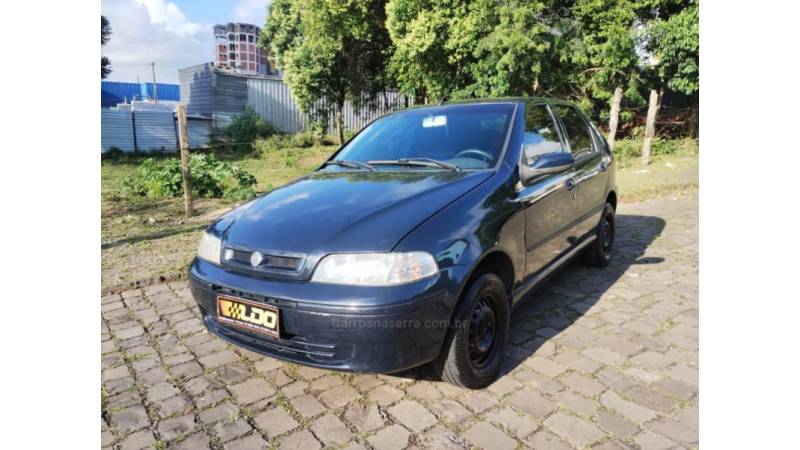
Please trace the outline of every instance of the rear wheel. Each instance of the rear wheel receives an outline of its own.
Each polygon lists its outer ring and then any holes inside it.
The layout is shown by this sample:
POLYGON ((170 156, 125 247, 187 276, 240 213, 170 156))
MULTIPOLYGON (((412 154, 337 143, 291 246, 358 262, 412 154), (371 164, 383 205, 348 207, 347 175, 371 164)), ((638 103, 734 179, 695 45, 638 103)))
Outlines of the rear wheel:
POLYGON ((613 246, 615 238, 615 213, 614 208, 610 203, 606 203, 599 223, 595 232, 596 238, 592 244, 585 250, 584 257, 585 262, 591 265, 602 267, 607 266, 611 260, 613 246))
POLYGON ((489 273, 480 276, 472 282, 456 310, 452 327, 448 332, 442 352, 433 365, 434 369, 442 379, 458 386, 473 389, 483 388, 495 380, 499 372, 507 343, 510 318, 509 304, 505 286, 497 275, 489 273))

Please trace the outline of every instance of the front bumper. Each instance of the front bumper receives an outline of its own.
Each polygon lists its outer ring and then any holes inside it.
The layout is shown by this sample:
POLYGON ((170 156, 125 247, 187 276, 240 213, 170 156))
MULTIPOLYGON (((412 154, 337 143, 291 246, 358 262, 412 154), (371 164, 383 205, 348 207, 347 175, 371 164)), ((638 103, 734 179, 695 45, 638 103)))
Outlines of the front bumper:
POLYGON ((219 337, 252 351, 301 364, 336 370, 382 373, 397 372, 429 362, 439 354, 456 297, 446 270, 435 277, 406 285, 387 287, 355 287, 285 280, 268 280, 231 272, 196 258, 189 270, 189 283, 207 328, 219 337), (278 307, 280 316, 280 338, 269 337, 218 323, 216 316, 216 299, 218 294, 226 294, 278 307))

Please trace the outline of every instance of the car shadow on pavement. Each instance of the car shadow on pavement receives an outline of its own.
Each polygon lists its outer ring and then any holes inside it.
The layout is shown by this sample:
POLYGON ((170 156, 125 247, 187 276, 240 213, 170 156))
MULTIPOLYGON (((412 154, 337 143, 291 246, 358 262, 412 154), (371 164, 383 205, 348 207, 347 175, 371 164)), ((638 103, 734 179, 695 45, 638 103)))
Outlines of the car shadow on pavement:
MULTIPOLYGON (((508 348, 501 371, 500 377, 510 372, 537 352, 547 342, 569 328, 598 302, 606 293, 632 266, 662 264, 666 259, 660 256, 645 255, 648 248, 664 229, 666 223, 661 217, 621 214, 616 216, 616 235, 612 260, 608 267, 592 267, 584 265, 578 257, 536 288, 524 298, 512 313, 511 328, 508 348)), ((412 379, 439 380, 428 367, 424 366, 392 375, 412 379)))

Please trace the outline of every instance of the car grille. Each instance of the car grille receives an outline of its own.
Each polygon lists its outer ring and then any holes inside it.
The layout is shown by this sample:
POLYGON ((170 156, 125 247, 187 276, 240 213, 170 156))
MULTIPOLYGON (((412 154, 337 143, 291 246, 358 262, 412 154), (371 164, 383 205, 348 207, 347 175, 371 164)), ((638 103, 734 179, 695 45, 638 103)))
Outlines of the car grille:
POLYGON ((251 251, 237 248, 226 248, 224 254, 225 261, 229 263, 245 267, 251 270, 261 270, 291 272, 299 272, 302 268, 304 258, 300 256, 289 256, 278 254, 272 254, 268 252, 260 252, 262 256, 261 262, 254 266, 251 259, 255 250, 251 251))

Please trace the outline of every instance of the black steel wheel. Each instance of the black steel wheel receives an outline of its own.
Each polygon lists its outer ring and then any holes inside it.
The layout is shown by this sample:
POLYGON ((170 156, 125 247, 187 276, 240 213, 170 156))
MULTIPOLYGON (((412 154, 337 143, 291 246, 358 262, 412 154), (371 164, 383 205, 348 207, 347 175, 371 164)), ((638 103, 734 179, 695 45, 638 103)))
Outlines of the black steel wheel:
POLYGON ((607 202, 604 208, 598 225, 596 231, 596 238, 594 242, 587 247, 584 254, 586 262, 591 265, 602 267, 606 266, 610 263, 615 239, 615 212, 613 206, 607 202))
POLYGON ((454 314, 451 328, 447 334, 441 354, 432 364, 434 371, 444 380, 458 386, 473 389, 483 388, 493 382, 498 376, 508 340, 510 317, 509 301, 506 287, 497 275, 490 273, 485 273, 474 279, 468 287, 454 314))

